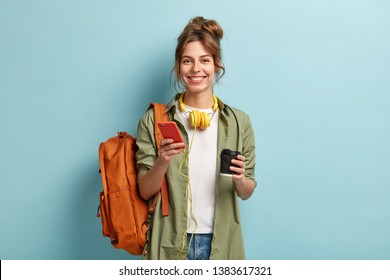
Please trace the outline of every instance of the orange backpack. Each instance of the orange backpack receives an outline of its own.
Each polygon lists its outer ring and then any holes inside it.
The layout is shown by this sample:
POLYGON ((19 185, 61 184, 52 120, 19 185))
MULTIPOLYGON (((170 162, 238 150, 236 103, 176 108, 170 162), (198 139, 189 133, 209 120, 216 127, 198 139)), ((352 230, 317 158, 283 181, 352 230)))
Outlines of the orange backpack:
MULTIPOLYGON (((109 237, 113 246, 118 249, 123 249, 133 255, 141 255, 147 243, 147 232, 150 226, 151 217, 154 212, 157 202, 160 193, 162 198, 162 210, 163 216, 168 216, 169 212, 168 191, 166 177, 163 179, 161 190, 156 195, 150 208, 147 201, 143 200, 139 194, 137 182, 137 175, 135 153, 137 149, 134 137, 125 132, 118 132, 118 136, 113 137, 100 144, 99 149, 99 159, 103 190, 100 194, 100 202, 97 216, 101 217, 102 225, 102 233, 104 237, 109 237)), ((162 136, 157 126, 158 121, 167 121, 169 117, 165 114, 166 106, 162 104, 151 103, 148 109, 154 108, 154 113, 155 125, 154 132, 157 145, 159 146, 162 136)))

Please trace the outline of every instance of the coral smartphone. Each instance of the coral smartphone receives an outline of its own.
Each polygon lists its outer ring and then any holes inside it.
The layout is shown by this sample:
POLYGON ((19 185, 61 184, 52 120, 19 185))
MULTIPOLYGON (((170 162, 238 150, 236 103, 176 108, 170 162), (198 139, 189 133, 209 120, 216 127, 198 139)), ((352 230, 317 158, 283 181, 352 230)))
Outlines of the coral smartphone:
POLYGON ((174 141, 174 143, 179 143, 183 142, 184 144, 184 141, 180 132, 178 128, 176 123, 172 121, 167 121, 169 122, 160 122, 159 121, 158 126, 165 140, 166 139, 173 139, 174 141))

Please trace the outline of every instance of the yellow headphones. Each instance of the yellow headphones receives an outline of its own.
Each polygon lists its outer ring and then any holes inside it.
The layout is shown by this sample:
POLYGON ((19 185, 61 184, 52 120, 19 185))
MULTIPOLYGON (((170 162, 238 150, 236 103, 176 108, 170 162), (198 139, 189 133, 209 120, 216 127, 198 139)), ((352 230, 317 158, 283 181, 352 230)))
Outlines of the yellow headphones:
MULTIPOLYGON (((209 114, 205 112, 199 112, 198 110, 194 110, 190 112, 188 112, 190 117, 188 117, 190 125, 195 128, 205 129, 210 126, 211 118, 209 114)), ((180 96, 179 101, 179 108, 180 112, 185 112, 185 106, 183 102, 184 94, 183 92, 180 96)), ((216 112, 218 108, 218 104, 216 96, 213 93, 213 96, 214 104, 212 108, 214 114, 216 112)))

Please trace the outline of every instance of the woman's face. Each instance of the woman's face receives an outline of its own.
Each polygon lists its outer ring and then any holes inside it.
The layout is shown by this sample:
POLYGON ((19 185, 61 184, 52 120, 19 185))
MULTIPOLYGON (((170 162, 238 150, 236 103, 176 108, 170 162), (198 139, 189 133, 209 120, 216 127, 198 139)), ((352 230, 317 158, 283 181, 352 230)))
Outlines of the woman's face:
POLYGON ((197 41, 193 41, 185 45, 181 58, 180 63, 180 72, 181 78, 186 88, 186 93, 212 93, 212 89, 214 77, 215 69, 214 61, 212 55, 206 51, 201 42, 197 41))

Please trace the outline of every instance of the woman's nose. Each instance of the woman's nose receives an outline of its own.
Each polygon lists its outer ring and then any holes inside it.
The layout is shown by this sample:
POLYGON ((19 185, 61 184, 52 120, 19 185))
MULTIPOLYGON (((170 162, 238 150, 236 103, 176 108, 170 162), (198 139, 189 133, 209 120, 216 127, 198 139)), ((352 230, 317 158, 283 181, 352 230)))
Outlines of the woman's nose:
POLYGON ((193 70, 192 68, 193 72, 195 72, 196 73, 200 71, 200 69, 199 62, 194 62, 193 65, 193 70))

